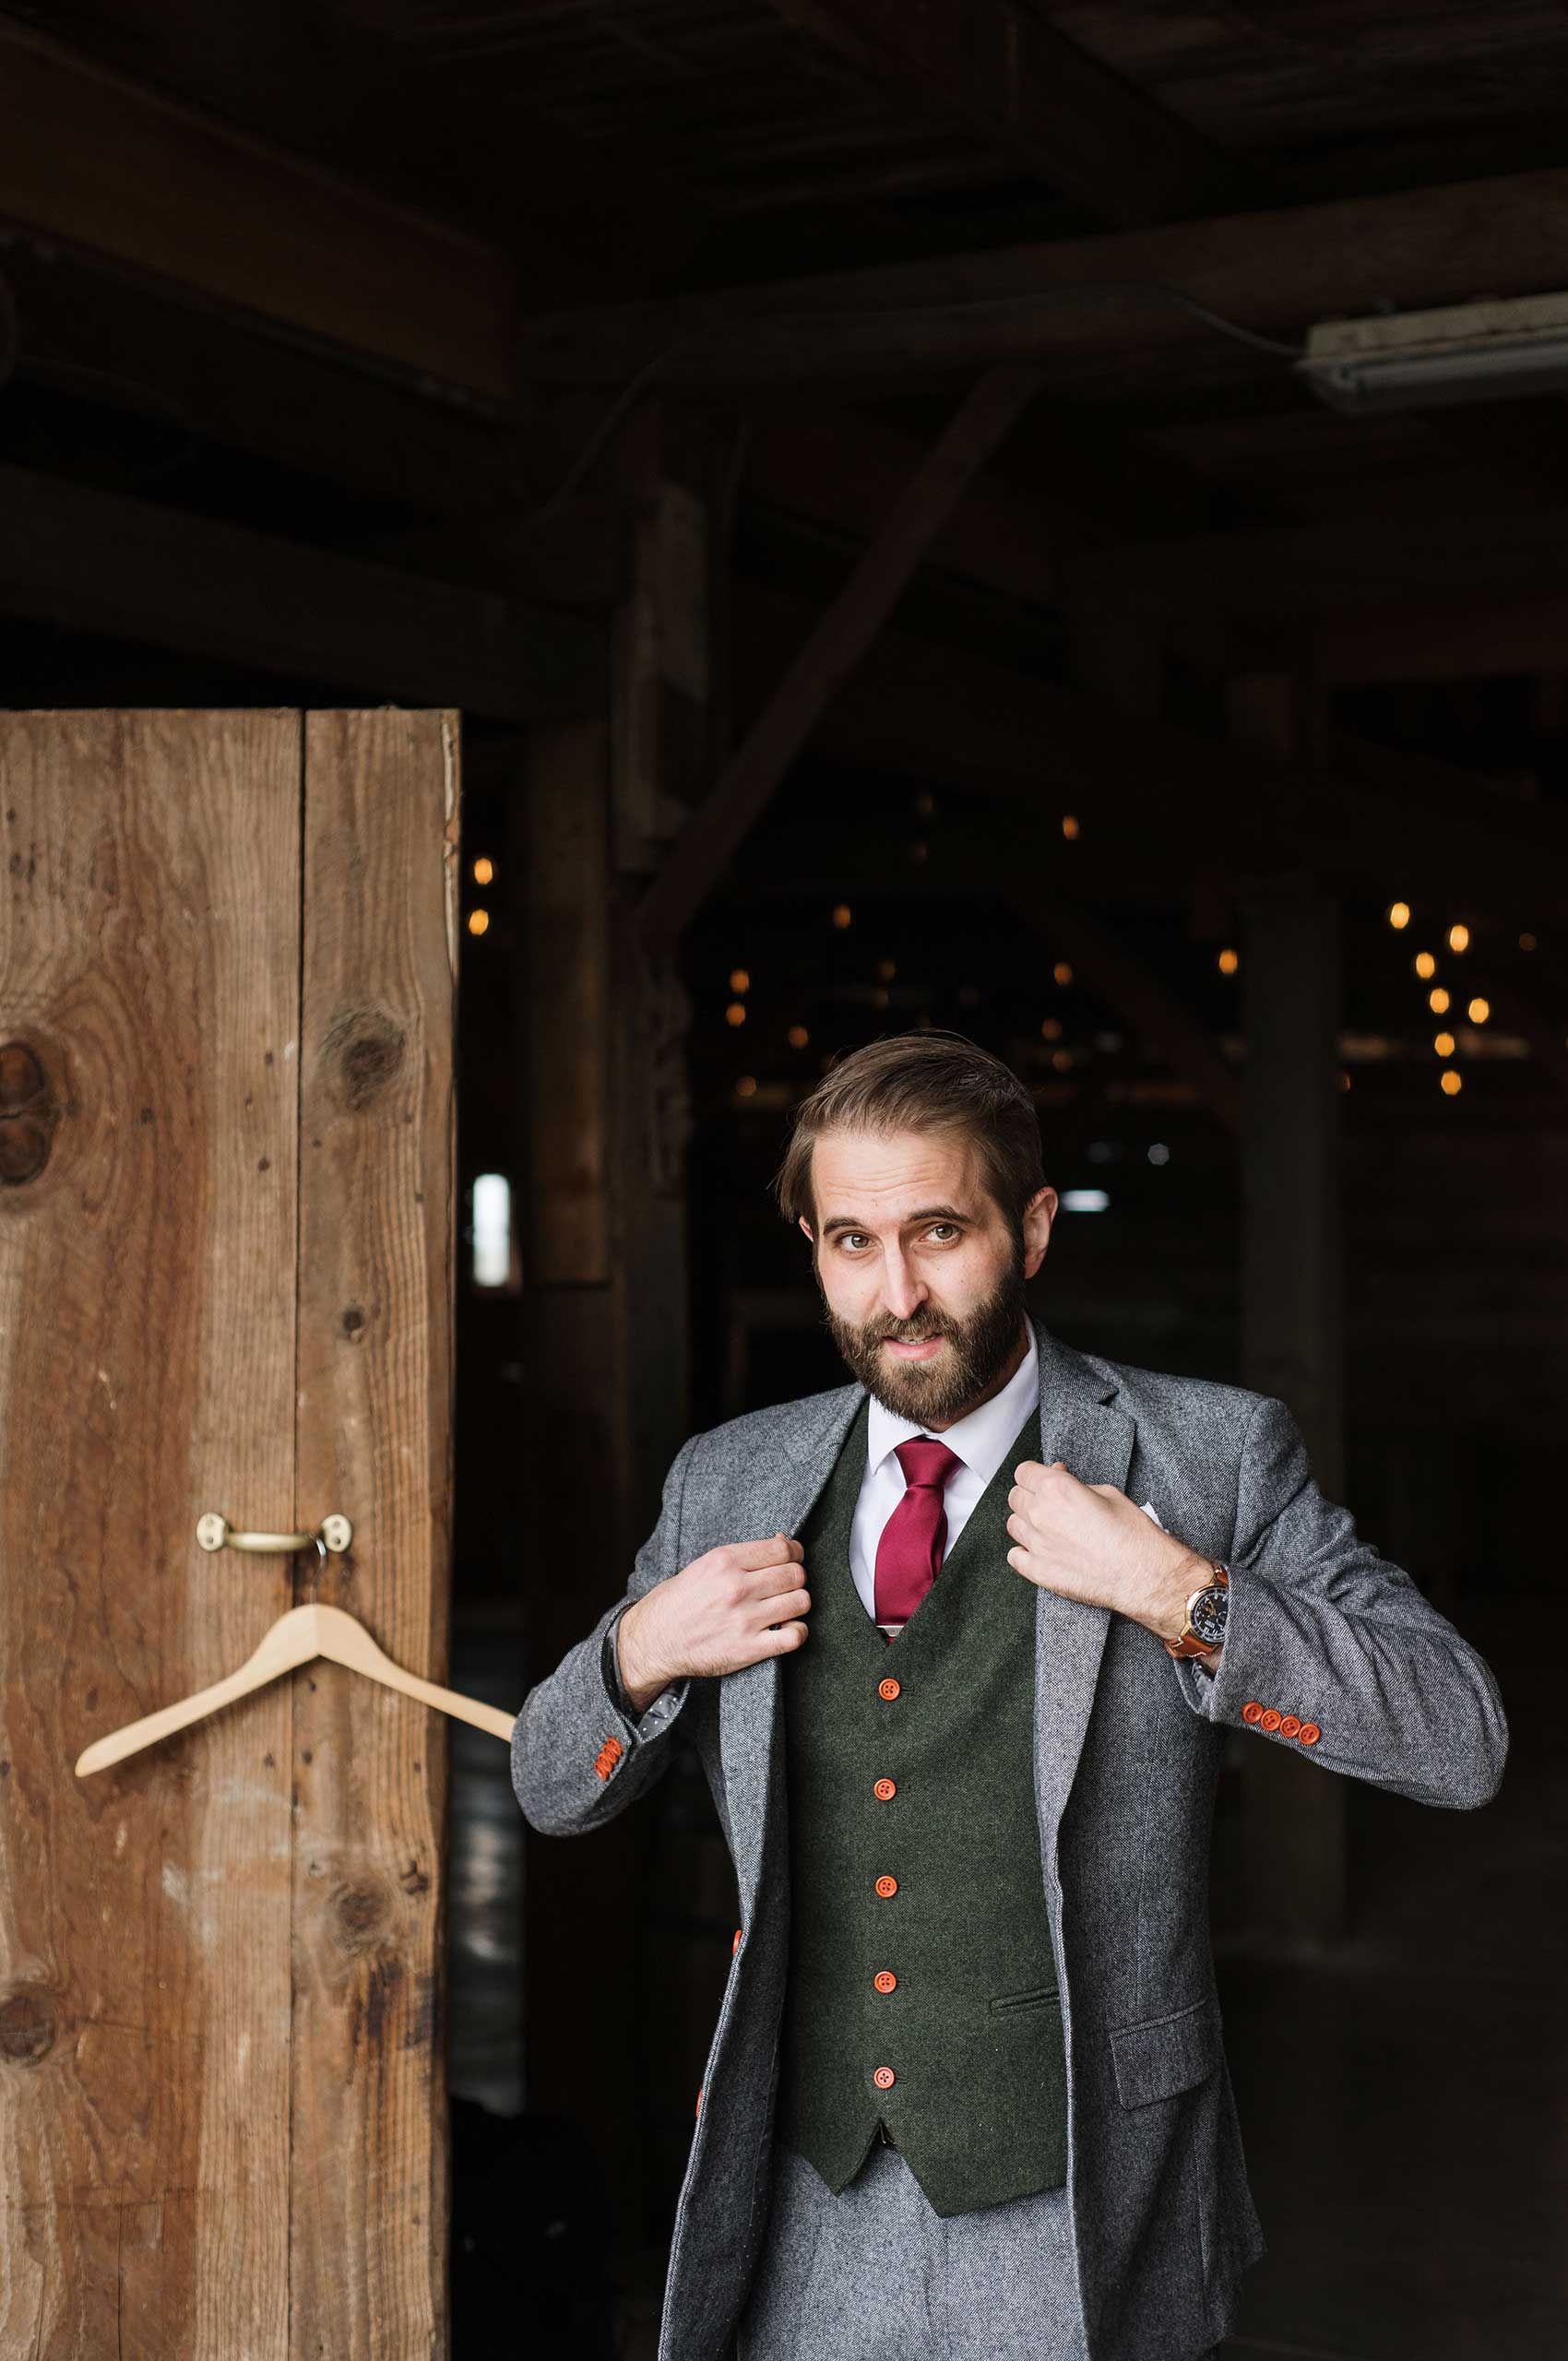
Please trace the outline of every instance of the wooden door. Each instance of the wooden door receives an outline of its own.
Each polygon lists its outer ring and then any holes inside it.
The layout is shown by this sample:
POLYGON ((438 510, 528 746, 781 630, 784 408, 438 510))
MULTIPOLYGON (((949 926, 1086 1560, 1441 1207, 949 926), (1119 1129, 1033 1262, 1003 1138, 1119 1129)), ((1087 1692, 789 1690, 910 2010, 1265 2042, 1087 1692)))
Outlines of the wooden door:
POLYGON ((313 1595, 354 1612, 401 1665, 445 1680, 450 1568, 458 791, 455 714, 391 710, 0 714, 0 801, 6 859, 0 987, 0 2361, 347 2361, 445 2355, 447 2187, 442 1934, 447 1723, 378 1684, 321 1661, 103 1772, 78 1780, 72 1766, 86 1743, 238 1667, 279 1614, 309 1596, 317 1555, 208 1554, 195 1529, 214 1510, 237 1528, 304 1532, 336 1512, 352 1520, 352 1546, 323 1564, 313 1595))

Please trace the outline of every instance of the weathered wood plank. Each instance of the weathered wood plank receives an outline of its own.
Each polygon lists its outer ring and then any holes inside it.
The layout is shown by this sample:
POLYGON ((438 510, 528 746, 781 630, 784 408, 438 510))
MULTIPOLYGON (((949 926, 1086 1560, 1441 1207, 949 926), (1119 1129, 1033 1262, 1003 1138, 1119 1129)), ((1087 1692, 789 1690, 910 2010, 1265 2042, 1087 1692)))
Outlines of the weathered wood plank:
MULTIPOLYGON (((322 1569, 315 1596, 357 1613, 389 1655, 426 1679, 445 1680, 451 1568, 453 1316, 458 1218, 454 1054, 459 820, 456 714, 388 710, 307 716, 304 765, 296 1522, 303 1529, 336 1509, 354 1519, 352 1550, 322 1569)), ((449 1735, 442 1717, 342 1668, 324 1664, 294 1677, 291 1776, 294 1833, 289 2355, 368 2361, 445 2351, 447 2137, 444 2064, 443 1838, 449 1735)))
POLYGON ((288 1528, 293 1514, 300 721, 291 712, 0 714, 0 805, 9 872, 0 926, 0 1135, 7 1217, 0 1230, 0 1390, 6 1404, 6 1473, 0 1498, 0 2350, 7 2354, 238 2354, 280 2361, 287 2351, 290 2100, 290 1692, 281 1682, 91 1779, 77 1782, 71 1764, 89 1740, 232 1672, 291 1601, 285 1560, 203 1553, 194 1528, 209 1509, 246 1525, 288 1528))

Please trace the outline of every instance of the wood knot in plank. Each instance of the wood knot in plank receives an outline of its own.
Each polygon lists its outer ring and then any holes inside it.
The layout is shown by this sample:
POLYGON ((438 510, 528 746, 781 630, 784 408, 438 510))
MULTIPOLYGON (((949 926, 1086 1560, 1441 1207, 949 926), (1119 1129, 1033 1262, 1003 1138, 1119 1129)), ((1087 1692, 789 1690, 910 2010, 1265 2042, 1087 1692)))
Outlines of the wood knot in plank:
POLYGON ((53 2047, 57 2036, 53 1997, 37 1988, 24 1988, 13 1992, 0 2002, 0 2059, 29 2067, 39 2063, 53 2047))
POLYGON ((377 1949, 391 1931, 393 1914, 392 1898, 388 1886, 380 1880, 369 1878, 346 1883, 334 1890, 329 1903, 334 1936, 340 1948, 350 1954, 377 1949))
POLYGON ((14 1039, 0 1045, 0 1186, 17 1186, 36 1179, 48 1161, 59 1110, 36 1051, 25 1041, 14 1039))
POLYGON ((350 1113, 362 1110, 386 1092, 401 1069, 406 1047, 406 1031, 384 1010, 356 1009, 340 1012, 328 1027, 323 1044, 324 1066, 329 1077, 335 1078, 339 1099, 350 1113))

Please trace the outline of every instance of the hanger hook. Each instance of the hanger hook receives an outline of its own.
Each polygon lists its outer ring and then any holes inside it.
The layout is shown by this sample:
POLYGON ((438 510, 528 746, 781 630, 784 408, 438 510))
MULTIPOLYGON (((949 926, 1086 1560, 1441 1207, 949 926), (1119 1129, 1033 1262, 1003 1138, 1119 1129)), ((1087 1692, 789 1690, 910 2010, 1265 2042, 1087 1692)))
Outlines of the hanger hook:
POLYGON ((326 1564, 328 1553, 326 1542, 321 1533, 317 1532, 310 1535, 310 1541, 318 1555, 310 1566, 308 1576, 310 1602, 315 1602, 316 1584, 322 1569, 326 1564))

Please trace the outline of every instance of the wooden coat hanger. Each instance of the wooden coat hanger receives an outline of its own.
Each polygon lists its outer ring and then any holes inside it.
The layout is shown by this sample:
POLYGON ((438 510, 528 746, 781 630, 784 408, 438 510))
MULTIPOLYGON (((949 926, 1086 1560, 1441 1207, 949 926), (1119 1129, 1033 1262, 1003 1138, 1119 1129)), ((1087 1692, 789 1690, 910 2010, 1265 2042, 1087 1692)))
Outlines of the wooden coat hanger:
MULTIPOLYGON (((246 1662, 224 1679, 90 1743, 76 1761, 76 1775, 88 1776, 213 1713, 283 1674, 323 1656, 502 1738, 511 1738, 515 1716, 481 1702, 424 1680, 392 1662, 358 1619, 338 1608, 311 1602, 289 1609, 274 1622, 246 1662)), ((325 1545, 311 1536, 325 1560, 325 1545)))

